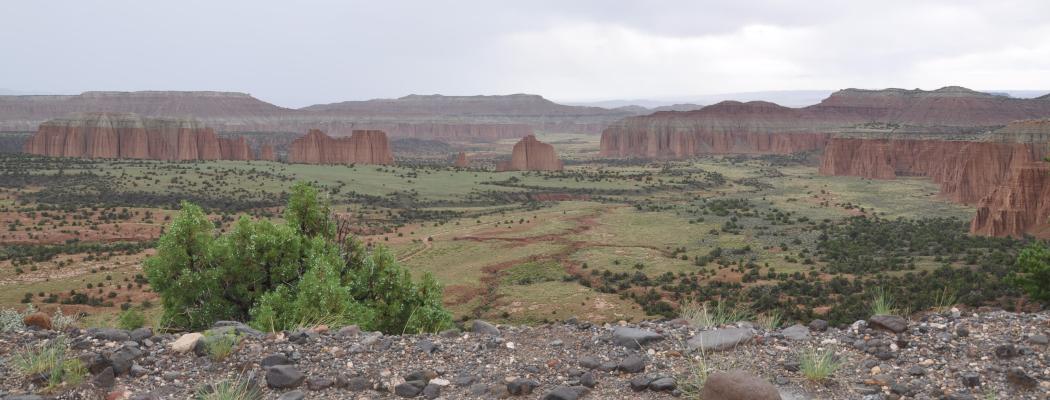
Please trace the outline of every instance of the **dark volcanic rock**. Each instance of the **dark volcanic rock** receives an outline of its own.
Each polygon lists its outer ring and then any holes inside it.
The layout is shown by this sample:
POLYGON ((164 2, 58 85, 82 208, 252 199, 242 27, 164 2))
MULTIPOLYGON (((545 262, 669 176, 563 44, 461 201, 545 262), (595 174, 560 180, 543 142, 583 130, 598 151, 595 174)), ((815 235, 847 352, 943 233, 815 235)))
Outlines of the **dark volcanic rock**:
POLYGON ((869 317, 868 324, 874 328, 887 330, 896 333, 904 332, 908 328, 907 320, 899 316, 887 315, 877 315, 870 318, 869 317))
POLYGON ((268 368, 265 377, 267 385, 272 388, 295 388, 301 385, 305 379, 305 375, 292 365, 278 365, 268 368))

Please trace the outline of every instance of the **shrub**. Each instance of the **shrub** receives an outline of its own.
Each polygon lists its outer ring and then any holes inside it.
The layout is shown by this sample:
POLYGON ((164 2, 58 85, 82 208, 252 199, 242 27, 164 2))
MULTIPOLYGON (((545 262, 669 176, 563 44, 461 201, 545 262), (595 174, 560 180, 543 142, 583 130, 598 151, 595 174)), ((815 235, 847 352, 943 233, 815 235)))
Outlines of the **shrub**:
POLYGON ((0 332, 4 332, 19 331, 25 329, 24 320, 25 315, 28 315, 29 311, 33 306, 30 304, 27 308, 27 313, 25 314, 18 312, 17 310, 8 308, 0 309, 0 332))
POLYGON ((241 217, 226 236, 213 237, 214 228, 200 208, 187 203, 159 241, 157 255, 146 261, 148 279, 162 299, 164 324, 177 328, 201 329, 220 319, 249 321, 255 328, 274 331, 318 324, 334 326, 353 324, 387 333, 438 331, 451 325, 451 315, 441 306, 442 289, 428 273, 417 284, 386 249, 381 247, 370 253, 353 237, 336 243, 336 224, 330 216, 330 206, 310 184, 300 183, 293 187, 282 225, 241 217))
POLYGON ((1009 281, 1019 287, 1032 299, 1046 303, 1050 302, 1050 248, 1041 243, 1033 243, 1021 251, 1016 260, 1015 269, 1010 276, 1009 281))
POLYGON ((118 318, 118 328, 126 330, 134 330, 143 327, 145 323, 145 318, 141 313, 133 309, 128 309, 122 312, 121 312, 118 318))
POLYGON ((60 308, 57 307, 51 318, 52 325, 52 329, 56 331, 63 331, 68 328, 76 326, 81 316, 80 314, 65 315, 60 308))

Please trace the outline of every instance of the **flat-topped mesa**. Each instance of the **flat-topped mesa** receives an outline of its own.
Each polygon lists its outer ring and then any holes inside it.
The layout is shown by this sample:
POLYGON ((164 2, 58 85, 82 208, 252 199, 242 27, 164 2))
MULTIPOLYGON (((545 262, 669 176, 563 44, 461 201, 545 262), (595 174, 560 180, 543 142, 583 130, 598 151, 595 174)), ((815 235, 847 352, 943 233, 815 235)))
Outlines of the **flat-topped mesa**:
POLYGON ((1011 171, 1010 176, 979 203, 976 215, 971 222, 971 233, 984 235, 1021 237, 1026 234, 1032 234, 1038 237, 1050 237, 1050 183, 1050 164, 1043 162, 1031 162, 1016 166, 1011 171))
POLYGON ((469 161, 465 153, 463 152, 459 152, 456 157, 454 164, 457 167, 461 168, 465 168, 469 167, 469 161))
POLYGON ((962 127, 1001 126, 1016 120, 1050 116, 1050 98, 1023 99, 980 92, 957 86, 950 86, 931 91, 895 89, 872 90, 848 89, 837 91, 819 104, 805 108, 807 111, 826 116, 835 115, 849 119, 856 118, 867 121, 919 126, 951 126, 962 127))
POLYGON ((1050 119, 1038 119, 1034 120, 1023 120, 1013 121, 1002 128, 995 131, 990 135, 990 139, 996 141, 1002 141, 1026 143, 1050 143, 1050 119))
POLYGON ((332 138, 320 130, 312 129, 306 135, 293 141, 288 154, 288 162, 293 163, 318 164, 371 164, 392 165, 394 161, 386 135, 383 131, 373 130, 354 130, 350 137, 332 138))
POLYGON ((540 142, 532 135, 528 135, 514 145, 510 161, 501 162, 497 166, 497 171, 555 171, 563 169, 563 165, 556 153, 552 145, 540 142))
POLYGON ((67 117, 48 121, 41 124, 37 133, 25 143, 24 152, 31 154, 61 157, 96 158, 121 158, 167 160, 210 160, 227 159, 250 160, 250 153, 244 154, 238 147, 247 143, 242 139, 220 139, 212 129, 195 120, 183 118, 146 118, 130 113, 77 113, 67 117), (224 154, 223 147, 229 149, 224 154))
POLYGON ((1017 120, 1050 117, 1050 95, 1028 100, 979 92, 959 87, 946 87, 932 91, 895 89, 873 90, 847 89, 836 92, 818 104, 801 108, 788 108, 765 102, 724 102, 692 111, 678 112, 660 112, 645 116, 627 118, 612 125, 603 132, 601 148, 603 156, 618 157, 682 158, 699 154, 762 153, 791 152, 822 148, 826 135, 854 131, 863 133, 874 130, 869 125, 883 125, 882 131, 948 133, 989 131, 1017 120))
POLYGON ((264 144, 260 146, 260 147, 258 160, 267 161, 277 161, 276 153, 273 145, 268 144, 264 144))
POLYGON ((766 102, 756 101, 744 103, 733 101, 726 101, 714 105, 691 111, 679 112, 660 112, 645 116, 628 118, 609 127, 603 132, 601 140, 601 155, 609 157, 684 158, 703 154, 782 154, 821 149, 829 136, 820 130, 834 127, 835 123, 811 118, 797 110, 766 102))

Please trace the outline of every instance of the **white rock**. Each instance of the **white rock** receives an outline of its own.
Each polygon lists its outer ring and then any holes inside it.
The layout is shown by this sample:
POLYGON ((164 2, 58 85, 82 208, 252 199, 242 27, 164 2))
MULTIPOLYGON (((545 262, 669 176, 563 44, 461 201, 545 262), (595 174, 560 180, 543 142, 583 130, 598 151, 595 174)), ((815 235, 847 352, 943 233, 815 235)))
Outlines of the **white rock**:
POLYGON ((194 332, 192 333, 188 333, 181 336, 175 341, 171 345, 172 350, 176 352, 183 353, 191 350, 195 347, 197 343, 203 337, 202 333, 194 332))
POLYGON ((448 380, 439 378, 434 378, 436 379, 432 379, 427 383, 431 383, 434 384, 438 386, 447 386, 451 383, 448 380))
POLYGON ((516 347, 514 343, 515 342, 506 342, 506 347, 509 349, 515 349, 516 347))

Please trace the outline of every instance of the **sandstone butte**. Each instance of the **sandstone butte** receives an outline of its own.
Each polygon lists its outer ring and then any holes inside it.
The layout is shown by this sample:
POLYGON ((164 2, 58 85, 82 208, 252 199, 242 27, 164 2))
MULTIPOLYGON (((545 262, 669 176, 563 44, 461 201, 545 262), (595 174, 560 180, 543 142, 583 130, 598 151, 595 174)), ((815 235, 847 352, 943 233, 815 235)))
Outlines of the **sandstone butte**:
POLYGON ((260 145, 259 155, 258 159, 265 161, 277 161, 277 157, 273 145, 268 144, 260 145))
POLYGON ((563 166, 552 145, 540 142, 532 135, 528 135, 523 138, 513 146, 511 160, 499 163, 497 166, 497 171, 553 171, 562 170, 563 166))
POLYGON ((469 161, 465 153, 463 152, 459 152, 456 157, 454 164, 456 167, 465 168, 469 167, 469 161))
POLYGON ((354 130, 350 137, 332 138, 320 130, 310 129, 307 134, 293 141, 290 147, 288 155, 288 162, 293 163, 318 164, 371 164, 392 165, 394 161, 386 135, 383 131, 371 130, 354 130))
POLYGON ((41 123, 36 134, 27 140, 24 146, 24 153, 61 157, 98 158, 125 158, 181 161, 186 160, 252 160, 251 150, 243 137, 232 139, 218 137, 212 129, 195 120, 183 118, 148 118, 128 113, 76 113, 66 117, 41 123))

